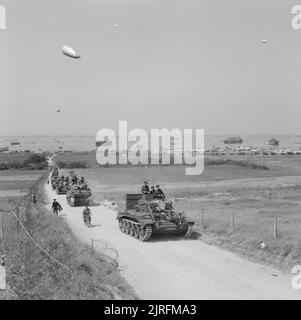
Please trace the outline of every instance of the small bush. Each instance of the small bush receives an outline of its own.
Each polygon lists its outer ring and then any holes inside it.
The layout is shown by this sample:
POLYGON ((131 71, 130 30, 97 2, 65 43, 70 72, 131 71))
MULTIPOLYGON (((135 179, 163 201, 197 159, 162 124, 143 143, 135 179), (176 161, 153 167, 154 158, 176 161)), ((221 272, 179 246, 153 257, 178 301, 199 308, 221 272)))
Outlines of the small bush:
POLYGON ((32 163, 37 164, 45 162, 46 160, 45 156, 42 154, 32 154, 28 159, 23 162, 26 163, 32 163))
POLYGON ((9 168, 7 164, 5 163, 0 163, 0 170, 7 170, 9 168))
POLYGON ((27 166, 22 162, 14 161, 12 162, 7 164, 10 169, 21 169, 25 167, 23 166, 27 166))
POLYGON ((48 165, 48 164, 44 155, 42 154, 33 154, 25 160, 23 161, 18 160, 20 161, 15 160, 13 161, 0 163, 0 170, 17 169, 41 170, 47 169, 48 165))

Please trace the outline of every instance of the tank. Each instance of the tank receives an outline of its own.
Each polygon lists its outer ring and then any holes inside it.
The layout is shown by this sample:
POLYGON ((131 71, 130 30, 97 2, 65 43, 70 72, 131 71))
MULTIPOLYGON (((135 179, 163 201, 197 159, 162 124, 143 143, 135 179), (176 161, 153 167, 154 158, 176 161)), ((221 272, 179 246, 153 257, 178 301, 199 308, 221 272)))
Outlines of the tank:
POLYGON ((69 189, 69 188, 68 184, 60 181, 56 183, 54 188, 57 194, 67 194, 67 193, 69 189))
POLYGON ((187 218, 184 212, 176 212, 174 209, 171 201, 154 199, 151 194, 126 194, 126 211, 118 213, 117 218, 120 230, 124 233, 141 241, 147 241, 155 235, 173 234, 182 235, 186 238, 190 237, 195 222, 187 218))
POLYGON ((67 192, 67 200, 68 204, 72 207, 77 206, 82 206, 89 205, 89 199, 88 199, 92 194, 90 190, 88 188, 84 190, 82 189, 77 189, 73 187, 67 192))
POLYGON ((51 176, 51 185, 53 190, 57 189, 56 188, 56 186, 58 182, 58 176, 51 176))

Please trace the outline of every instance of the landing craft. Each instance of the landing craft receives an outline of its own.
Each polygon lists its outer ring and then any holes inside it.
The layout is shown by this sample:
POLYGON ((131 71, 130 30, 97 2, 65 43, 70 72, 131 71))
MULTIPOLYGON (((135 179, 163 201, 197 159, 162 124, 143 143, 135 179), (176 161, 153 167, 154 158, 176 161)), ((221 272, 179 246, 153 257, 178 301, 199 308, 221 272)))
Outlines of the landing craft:
POLYGON ((65 45, 65 46, 62 47, 62 53, 67 56, 75 59, 79 59, 81 56, 81 54, 80 54, 74 50, 74 49, 70 47, 65 45))

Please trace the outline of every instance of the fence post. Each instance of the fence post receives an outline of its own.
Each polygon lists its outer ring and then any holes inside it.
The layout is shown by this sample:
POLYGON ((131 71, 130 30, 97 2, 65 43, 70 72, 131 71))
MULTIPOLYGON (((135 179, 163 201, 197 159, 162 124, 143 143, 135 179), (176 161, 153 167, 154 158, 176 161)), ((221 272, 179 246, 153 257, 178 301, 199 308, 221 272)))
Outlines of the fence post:
POLYGON ((3 237, 2 230, 3 230, 2 225, 2 212, 0 209, 0 236, 1 242, 3 237))
POLYGON ((92 238, 91 242, 92 254, 94 254, 94 239, 92 238))
POLYGON ((202 207, 201 212, 201 225, 203 229, 204 227, 204 210, 202 207))
POLYGON ((2 212, 0 209, 0 233, 1 249, 3 250, 1 250, 3 257, 4 255, 4 230, 3 225, 2 212))
POLYGON ((234 209, 233 207, 231 218, 231 226, 233 232, 234 230, 234 209))
POLYGON ((0 266, 0 291, 6 289, 6 275, 5 262, 5 258, 4 239, 4 233, 2 215, 2 211, 0 211, 0 235, 1 247, 0 266))
MULTIPOLYGON (((16 209, 16 213, 17 217, 19 219, 19 205, 17 205, 16 209)), ((19 234, 20 229, 19 220, 18 221, 17 219, 17 231, 19 234)))
POLYGON ((23 205, 22 210, 23 222, 26 222, 26 216, 25 212, 25 208, 23 205))
POLYGON ((278 235, 278 220, 277 213, 275 213, 274 216, 274 239, 277 239, 278 235))

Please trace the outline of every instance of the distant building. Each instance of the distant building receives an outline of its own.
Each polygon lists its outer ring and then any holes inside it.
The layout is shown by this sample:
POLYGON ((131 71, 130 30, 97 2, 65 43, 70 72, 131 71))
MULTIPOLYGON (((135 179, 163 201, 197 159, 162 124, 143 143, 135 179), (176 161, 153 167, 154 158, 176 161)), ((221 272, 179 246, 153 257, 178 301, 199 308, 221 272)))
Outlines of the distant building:
POLYGON ((21 147, 21 146, 20 142, 16 141, 14 141, 10 143, 9 150, 11 152, 19 152, 21 147))

